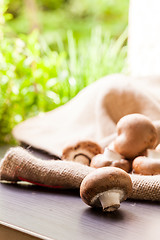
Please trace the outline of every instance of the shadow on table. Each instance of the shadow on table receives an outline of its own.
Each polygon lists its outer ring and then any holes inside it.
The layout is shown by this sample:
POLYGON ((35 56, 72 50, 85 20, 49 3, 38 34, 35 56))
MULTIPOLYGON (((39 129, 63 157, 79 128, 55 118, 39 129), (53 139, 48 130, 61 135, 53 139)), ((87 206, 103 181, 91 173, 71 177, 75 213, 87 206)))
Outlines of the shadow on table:
POLYGON ((45 193, 49 193, 58 195, 62 195, 80 197, 79 193, 79 189, 65 189, 53 188, 49 188, 41 186, 33 185, 26 182, 11 183, 3 182, 5 183, 1 183, 1 187, 6 188, 9 190, 14 191, 14 190, 18 191, 40 193, 38 194, 45 193))

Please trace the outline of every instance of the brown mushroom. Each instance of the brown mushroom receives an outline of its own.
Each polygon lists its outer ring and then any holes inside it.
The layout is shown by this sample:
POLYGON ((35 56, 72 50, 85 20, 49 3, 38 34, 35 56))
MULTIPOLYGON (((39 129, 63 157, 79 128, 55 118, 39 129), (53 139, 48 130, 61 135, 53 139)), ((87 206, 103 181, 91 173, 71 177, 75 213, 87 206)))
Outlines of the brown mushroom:
POLYGON ((156 129, 157 133, 157 141, 155 147, 160 143, 160 120, 156 120, 158 121, 152 121, 153 124, 156 129))
POLYGON ((132 165, 133 172, 137 174, 148 175, 155 175, 160 174, 160 152, 156 150, 147 149, 147 156, 140 156, 134 159, 132 165))
POLYGON ((103 211, 107 211, 108 212, 117 210, 120 206, 120 202, 124 201, 131 194, 132 190, 132 182, 130 176, 123 170, 118 168, 112 167, 103 167, 105 168, 100 168, 87 175, 83 180, 80 187, 80 195, 83 201, 90 206, 95 207, 102 207, 103 211))
POLYGON ((129 172, 131 169, 131 161, 129 161, 125 159, 123 159, 123 156, 116 152, 109 149, 110 148, 105 148, 104 152, 103 154, 99 154, 93 157, 90 164, 91 167, 96 168, 106 167, 108 166, 117 167, 122 169, 127 172, 129 172))
POLYGON ((142 154, 146 149, 150 148, 154 148, 157 142, 157 133, 156 129, 152 123, 149 118, 141 114, 129 114, 120 119, 118 123, 117 124, 117 136, 114 142, 114 146, 115 150, 126 158, 131 159, 133 159, 138 156, 142 154))
POLYGON ((72 161, 79 162, 85 165, 88 165, 89 167, 92 158, 96 155, 100 153, 102 153, 103 149, 96 143, 91 141, 81 141, 76 144, 72 146, 66 147, 63 151, 62 155, 62 159, 72 161))

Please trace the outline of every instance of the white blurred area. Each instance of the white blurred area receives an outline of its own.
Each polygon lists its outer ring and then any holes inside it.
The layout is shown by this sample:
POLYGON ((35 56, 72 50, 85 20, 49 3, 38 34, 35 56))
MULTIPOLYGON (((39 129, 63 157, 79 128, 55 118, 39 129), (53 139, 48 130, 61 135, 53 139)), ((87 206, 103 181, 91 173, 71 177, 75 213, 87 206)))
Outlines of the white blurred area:
POLYGON ((128 55, 129 71, 131 75, 136 76, 160 76, 160 0, 130 0, 129 19, 129 28, 128 51, 128 55))

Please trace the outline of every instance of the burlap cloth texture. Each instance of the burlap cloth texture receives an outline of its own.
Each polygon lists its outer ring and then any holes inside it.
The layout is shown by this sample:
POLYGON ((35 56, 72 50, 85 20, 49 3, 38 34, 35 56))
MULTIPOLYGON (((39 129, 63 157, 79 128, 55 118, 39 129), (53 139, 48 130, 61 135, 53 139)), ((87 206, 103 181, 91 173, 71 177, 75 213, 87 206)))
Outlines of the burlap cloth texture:
MULTIPOLYGON (((21 147, 15 147, 17 148, 12 148, 8 151, 3 159, 0 163, 0 176, 1 180, 5 180, 14 182, 21 181, 26 181, 42 186, 46 187, 65 188, 79 188, 82 181, 86 175, 93 171, 97 171, 92 168, 82 164, 74 162, 63 161, 59 160, 42 160, 35 157, 21 147)), ((154 176, 145 176, 130 174, 132 181, 133 187, 133 191, 129 198, 134 199, 160 201, 160 175, 154 176)))
POLYGON ((66 104, 52 111, 40 115, 25 121, 14 128, 13 133, 14 137, 18 140, 34 147, 45 151, 54 155, 61 156, 62 151, 65 146, 72 144, 80 140, 92 140, 97 142, 103 146, 106 146, 115 136, 115 132, 116 124, 120 118, 127 114, 136 113, 141 113, 147 116, 152 120, 160 120, 160 77, 146 78, 133 78, 122 75, 114 74, 99 80, 82 90, 78 95, 66 104))
MULTIPOLYGON (((152 120, 160 120, 160 77, 144 78, 135 78, 117 74, 105 77, 97 81, 84 89, 73 99, 63 106, 51 111, 25 121, 14 128, 13 133, 14 137, 21 142, 60 157, 64 147, 80 140, 92 140, 97 142, 104 147, 112 141, 116 136, 115 132, 116 124, 120 118, 127 114, 136 113, 140 113, 146 115, 152 120)), ((24 180, 41 185, 51 187, 55 186, 65 188, 79 188, 81 182, 85 176, 94 169, 74 162, 56 161, 43 161, 32 156, 26 151, 20 148, 16 148, 9 151, 1 163, 0 172, 2 180, 13 181, 24 180)), ((129 197, 135 199, 156 200, 160 200, 160 176, 144 176, 131 174, 133 185, 133 194, 129 197)))

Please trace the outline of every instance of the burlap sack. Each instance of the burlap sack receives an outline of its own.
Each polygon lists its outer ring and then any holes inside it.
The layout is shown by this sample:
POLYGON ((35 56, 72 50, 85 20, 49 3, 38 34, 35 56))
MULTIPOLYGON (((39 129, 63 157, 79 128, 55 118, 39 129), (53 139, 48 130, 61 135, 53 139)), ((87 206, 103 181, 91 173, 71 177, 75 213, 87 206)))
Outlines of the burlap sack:
POLYGON ((129 197, 133 199, 143 200, 160 201, 160 175, 149 176, 139 175, 131 174, 130 177, 131 175, 133 190, 132 195, 129 197))
MULTIPOLYGON (((85 176, 95 170, 92 168, 78 163, 58 160, 54 160, 46 161, 39 159, 33 156, 25 150, 19 147, 9 150, 0 164, 0 179, 14 182, 21 181, 27 181, 39 185, 46 187, 71 188, 79 188, 81 183, 85 176)), ((133 192, 131 196, 128 196, 132 199, 160 201, 160 175, 154 176, 145 176, 130 174, 132 180, 133 188, 133 192)))
MULTIPOLYGON (((15 127, 13 133, 16 139, 34 147, 60 157, 64 147, 79 140, 89 140, 96 141, 104 147, 108 145, 116 136, 115 132, 116 124, 120 118, 127 114, 136 113, 144 114, 154 121, 160 120, 160 77, 144 78, 134 78, 116 74, 104 78, 97 81, 84 89, 72 100, 63 106, 42 115, 29 119, 15 127)), ((84 177, 93 170, 89 167, 70 162, 54 161, 42 161, 31 156, 24 150, 18 148, 10 150, 4 159, 1 164, 1 179, 12 180, 10 181, 26 180, 33 183, 52 187, 57 186, 71 188, 79 188, 81 182, 84 177)), ((156 200, 160 200, 160 176, 149 176, 131 175, 133 186, 133 192, 131 198, 135 199, 156 200)))
POLYGON ((115 132, 116 124, 120 118, 127 114, 136 113, 140 113, 150 117, 151 120, 160 120, 160 77, 154 78, 133 78, 122 75, 114 74, 99 80, 82 90, 76 97, 66 104, 54 110, 27 120, 15 127, 13 131, 14 137, 18 140, 34 147, 45 151, 54 155, 61 156, 63 148, 67 145, 74 143, 80 140, 90 140, 95 141, 102 145, 103 147, 110 143, 115 136, 115 132))
POLYGON ((91 167, 87 167, 79 163, 57 160, 53 160, 47 161, 39 159, 33 156, 26 150, 20 147, 15 147, 17 148, 12 148, 8 151, 3 159, 0 164, 0 179, 10 181, 26 181, 40 185, 48 187, 56 187, 58 186, 64 188, 78 188, 81 182, 86 175, 92 171, 91 167))

